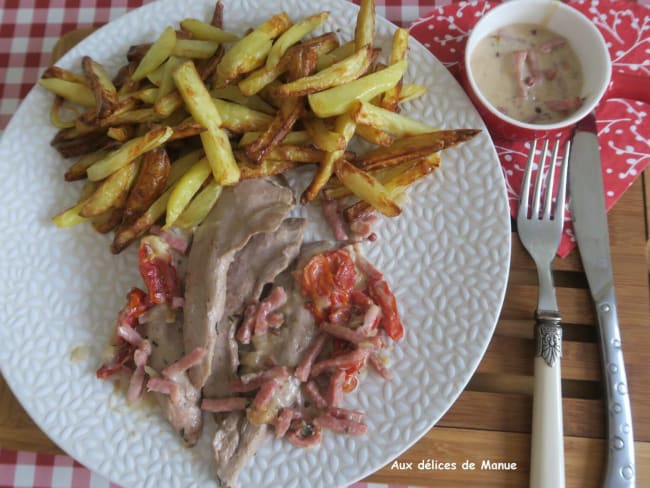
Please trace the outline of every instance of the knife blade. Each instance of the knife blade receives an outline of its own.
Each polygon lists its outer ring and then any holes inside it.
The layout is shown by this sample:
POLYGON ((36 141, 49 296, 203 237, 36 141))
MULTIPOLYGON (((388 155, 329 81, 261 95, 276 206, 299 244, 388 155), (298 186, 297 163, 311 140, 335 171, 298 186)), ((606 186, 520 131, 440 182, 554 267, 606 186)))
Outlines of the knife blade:
POLYGON ((577 124, 573 137, 569 163, 570 207, 577 242, 582 262, 596 309, 598 320, 603 369, 606 391, 606 406, 608 429, 608 453, 603 486, 609 488, 635 487, 634 445, 631 409, 629 399, 618 320, 611 262, 608 228, 600 155, 595 116, 591 113, 577 124))

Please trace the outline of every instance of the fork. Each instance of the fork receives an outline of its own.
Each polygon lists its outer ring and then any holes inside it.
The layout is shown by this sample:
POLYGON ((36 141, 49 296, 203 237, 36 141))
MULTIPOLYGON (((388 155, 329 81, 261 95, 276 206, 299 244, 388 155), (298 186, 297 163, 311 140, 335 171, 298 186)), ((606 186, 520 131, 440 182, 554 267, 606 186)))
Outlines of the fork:
POLYGON ((557 251, 563 230, 570 142, 566 142, 557 188, 554 192, 555 167, 560 145, 556 140, 550 159, 549 169, 544 172, 549 146, 548 140, 544 141, 531 199, 531 181, 536 154, 537 140, 533 140, 524 174, 517 218, 518 235, 522 243, 535 262, 537 269, 539 290, 535 321, 536 356, 534 360, 534 379, 530 482, 530 488, 565 488, 560 356, 562 336, 561 320, 556 299, 551 270, 551 263, 557 251))

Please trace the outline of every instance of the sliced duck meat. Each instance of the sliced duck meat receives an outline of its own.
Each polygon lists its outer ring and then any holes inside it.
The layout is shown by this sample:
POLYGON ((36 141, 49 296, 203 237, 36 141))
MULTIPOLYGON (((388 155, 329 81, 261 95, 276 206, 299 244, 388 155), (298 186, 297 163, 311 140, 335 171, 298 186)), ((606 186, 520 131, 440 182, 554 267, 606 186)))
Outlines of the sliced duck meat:
POLYGON ((187 446, 193 446, 199 438, 202 430, 203 422, 202 412, 199 407, 201 396, 200 390, 194 387, 190 381, 186 370, 188 365, 199 359, 200 353, 184 357, 182 326, 183 320, 180 312, 173 311, 164 305, 157 305, 148 312, 146 323, 139 327, 151 345, 151 351, 148 365, 160 375, 149 379, 147 387, 150 391, 155 391, 157 399, 165 416, 179 433, 187 446))
POLYGON ((190 370, 190 377, 196 388, 203 388, 211 372, 217 338, 229 341, 234 336, 229 330, 233 326, 223 319, 226 300, 228 270, 237 252, 256 234, 275 231, 286 217, 294 202, 293 191, 273 179, 252 179, 224 189, 217 203, 201 226, 196 230, 189 255, 185 287, 183 336, 185 351, 189 352, 198 347, 203 347, 208 351, 202 361, 190 370))

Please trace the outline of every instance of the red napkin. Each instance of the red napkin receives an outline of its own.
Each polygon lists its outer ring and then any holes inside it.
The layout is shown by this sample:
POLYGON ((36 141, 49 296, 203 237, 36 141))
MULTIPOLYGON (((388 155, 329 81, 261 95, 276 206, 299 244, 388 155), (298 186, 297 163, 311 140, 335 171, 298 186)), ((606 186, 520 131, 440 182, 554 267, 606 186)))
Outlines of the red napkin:
MULTIPOLYGON (((611 99, 601 103, 596 111, 607 209, 608 211, 650 163, 650 107, 644 103, 621 99, 611 99)), ((646 77, 648 91, 650 86, 650 9, 636 3, 617 1, 570 2, 569 4, 591 19, 599 29, 608 44, 614 71, 646 77)), ((410 28, 411 34, 428 48, 454 75, 462 59, 466 40, 472 27, 485 13, 498 4, 494 2, 460 2, 439 7, 417 21, 410 28)), ((504 172, 512 216, 516 216, 520 186, 530 146, 530 142, 512 141, 493 138, 504 172)), ((565 257, 576 245, 570 218, 568 214, 563 237, 558 250, 558 256, 565 257)), ((551 134, 551 141, 558 137, 564 142, 571 135, 569 130, 551 134)))

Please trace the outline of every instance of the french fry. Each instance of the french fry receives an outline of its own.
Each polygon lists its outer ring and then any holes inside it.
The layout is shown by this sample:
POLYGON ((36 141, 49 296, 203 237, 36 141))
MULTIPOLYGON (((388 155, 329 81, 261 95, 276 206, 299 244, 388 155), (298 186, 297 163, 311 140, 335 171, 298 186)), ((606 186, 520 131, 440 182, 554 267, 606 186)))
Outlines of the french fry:
POLYGON ((248 179, 273 176, 297 167, 300 163, 292 161, 287 161, 266 159, 260 164, 252 164, 245 162, 240 163, 241 173, 241 180, 248 179))
POLYGON ((132 80, 137 81, 143 79, 151 72, 158 68, 169 57, 173 50, 176 42, 176 31, 171 27, 167 27, 162 34, 148 49, 140 61, 136 69, 131 77, 132 80))
POLYGON ((272 115, 257 111, 242 105, 218 99, 211 99, 222 118, 222 127, 236 133, 265 130, 271 123, 273 119, 272 115))
POLYGON ((224 87, 214 89, 210 92, 213 98, 221 99, 237 103, 237 104, 245 106, 251 109, 271 115, 275 115, 275 109, 261 98, 257 95, 245 96, 241 91, 237 85, 227 85, 224 87))
POLYGON ((183 20, 180 24, 182 28, 192 33, 194 39, 210 41, 217 43, 225 43, 237 41, 239 37, 233 34, 225 31, 217 27, 193 18, 188 18, 183 20))
POLYGON ((86 201, 79 213, 81 217, 93 217, 101 214, 112 208, 115 204, 124 194, 128 192, 137 174, 140 163, 139 159, 137 159, 121 168, 102 181, 96 190, 86 201))
POLYGON ((217 201, 222 191, 223 187, 211 179, 199 192, 188 205, 176 221, 175 226, 182 228, 192 230, 203 222, 217 201))
POLYGON ((172 163, 167 181, 165 186, 165 190, 169 189, 176 182, 192 167, 201 159, 204 157, 205 153, 203 149, 197 149, 186 154, 172 163))
POLYGON ((136 67, 142 60, 151 47, 153 43, 142 43, 144 44, 131 45, 128 50, 126 55, 127 61, 136 63, 136 67))
POLYGON ((99 129, 105 129, 109 127, 131 124, 139 124, 159 121, 162 117, 149 108, 142 108, 123 112, 115 113, 104 119, 96 119, 92 121, 92 125, 86 125, 85 121, 77 119, 76 127, 82 135, 97 131, 99 129))
POLYGON ((202 81, 212 85, 212 81, 210 81, 216 74, 216 70, 224 55, 225 51, 222 45, 220 45, 216 52, 212 56, 208 58, 203 60, 197 67, 202 81))
POLYGON ((166 141, 169 142, 194 136, 203 132, 207 129, 197 122, 190 118, 188 118, 176 126, 172 127, 173 131, 172 136, 166 141))
POLYGON ((152 104, 159 102, 163 97, 175 90, 175 86, 172 74, 174 70, 184 62, 184 59, 176 56, 170 56, 162 66, 162 73, 159 81, 158 88, 155 99, 152 104))
POLYGON ((96 113, 99 118, 103 118, 113 113, 118 106, 117 92, 115 87, 102 66, 87 56, 82 57, 82 65, 83 71, 87 79, 89 88, 93 91, 96 105, 96 113))
POLYGON ((316 71, 321 71, 338 62, 352 55, 355 51, 355 41, 349 41, 338 47, 328 53, 325 53, 319 56, 319 59, 316 67, 316 71))
POLYGON ((63 107, 65 100, 61 97, 56 94, 51 108, 50 115, 50 122, 56 127, 60 129, 75 127, 75 123, 74 119, 68 120, 64 120, 61 116, 60 112, 63 107))
POLYGON ((369 74, 343 85, 334 87, 308 96, 309 103, 314 113, 318 116, 324 118, 341 114, 349 110, 355 100, 367 101, 384 92, 398 83, 406 68, 406 61, 404 60, 374 73, 369 74))
POLYGON ((273 44, 268 54, 266 61, 266 67, 270 69, 276 66, 289 47, 297 43, 305 36, 314 30, 329 18, 329 12, 324 11, 306 18, 292 26, 281 35, 273 44))
POLYGON ((426 87, 419 85, 403 83, 400 90, 399 98, 399 102, 402 103, 422 96, 427 93, 426 87))
POLYGON ((183 99, 180 93, 176 90, 169 93, 156 102, 153 107, 153 111, 157 114, 162 117, 168 117, 174 112, 179 109, 183 106, 183 99))
MULTIPOLYGON (((385 190, 392 199, 398 199, 406 190, 411 184, 434 171, 440 164, 440 154, 434 153, 420 160, 410 161, 405 164, 408 166, 401 168, 399 172, 392 174, 377 175, 377 179, 383 182, 385 190)), ((344 210, 343 214, 347 221, 350 222, 368 215, 374 210, 372 206, 363 200, 348 207, 344 210)))
POLYGON ((46 78, 39 81, 39 85, 51 92, 73 103, 76 103, 85 107, 95 107, 96 104, 93 92, 87 85, 58 78, 46 78))
MULTIPOLYGON (((282 139, 281 144, 304 145, 310 144, 311 140, 308 133, 305 131, 291 131, 282 139)), ((248 132, 244 134, 239 141, 238 146, 243 147, 249 145, 262 135, 262 133, 254 131, 255 132, 248 132)))
POLYGON ((228 137, 221 127, 222 119, 207 89, 201 80, 192 61, 184 63, 174 71, 173 76, 177 87, 188 109, 196 121, 208 129, 199 135, 201 139, 216 182, 225 186, 235 184, 239 179, 239 169, 234 158, 228 137))
POLYGON ((159 89, 157 88, 148 87, 148 88, 141 89, 129 95, 130 96, 147 104, 151 104, 155 103, 159 93, 159 89))
POLYGON ((131 189, 124 203, 123 216, 123 224, 127 225, 135 221, 162 193, 169 177, 171 166, 166 150, 163 148, 156 148, 144 154, 139 172, 131 189))
POLYGON ((56 215, 52 220, 55 225, 60 228, 64 228, 69 227, 85 222, 87 218, 80 216, 79 213, 85 202, 80 202, 74 206, 56 215))
POLYGON ((355 28, 355 33, 354 38, 356 50, 358 50, 365 46, 372 46, 374 41, 375 29, 375 0, 361 0, 360 9, 357 18, 357 22, 355 28))
POLYGON ((408 136, 433 132, 436 128, 411 118, 374 105, 368 102, 361 101, 357 101, 352 104, 351 111, 351 115, 353 119, 358 124, 372 127, 388 133, 398 138, 408 136))
POLYGON ((52 139, 51 145, 65 158, 71 158, 85 155, 98 150, 108 148, 117 144, 114 140, 104 134, 101 134, 96 131, 82 134, 74 127, 63 129, 52 139))
POLYGON ((219 47, 219 43, 208 40, 200 40, 191 39, 187 40, 177 40, 171 54, 176 57, 180 57, 196 59, 207 59, 214 55, 219 47))
POLYGON ((369 46, 364 46, 349 57, 313 75, 300 78, 296 80, 279 86, 276 90, 277 96, 300 96, 325 90, 332 87, 342 85, 359 78, 368 68, 370 64, 372 51, 369 46))
MULTIPOLYGON (((265 159, 307 163, 319 163, 324 159, 326 152, 309 146, 305 146, 286 144, 279 144, 269 151, 265 158, 265 159)), ((236 157, 241 156, 241 152, 236 152, 236 157)), ((240 161, 244 159, 243 157, 238 157, 240 161)))
POLYGON ((336 163, 335 168, 336 175, 343 185, 344 185, 357 196, 371 205, 381 213, 389 217, 394 217, 400 214, 401 210, 381 183, 369 174, 344 160, 342 159, 336 163))
POLYGON ((212 171, 210 164, 206 158, 199 161, 183 175, 174 186, 167 203, 166 210, 165 228, 169 228, 172 226, 188 204, 201 187, 210 176, 212 171))
POLYGON ((121 202, 117 202, 115 207, 91 219, 91 223, 93 227, 98 233, 105 234, 115 229, 122 221, 123 209, 120 205, 121 202))
POLYGON ((42 80, 43 79, 53 78, 75 83, 81 84, 87 86, 87 80, 85 76, 76 73, 56 66, 49 66, 41 76, 42 80))
POLYGON ((311 117, 302 120, 304 126, 308 135, 315 146, 325 151, 332 152, 346 149, 347 142, 342 134, 328 129, 322 119, 311 117))
POLYGON ((227 51, 217 69, 217 82, 216 86, 220 87, 229 83, 240 75, 251 72, 263 64, 272 46, 272 40, 291 26, 291 21, 285 12, 272 17, 253 31, 237 42, 227 51))
MULTIPOLYGON (((344 150, 337 150, 332 152, 328 152, 325 158, 319 167, 310 184, 301 196, 301 202, 303 205, 316 198, 321 189, 325 186, 334 172, 335 164, 344 156, 344 150)), ((343 136, 347 145, 354 135, 355 131, 356 125, 349 115, 345 113, 336 118, 335 131, 343 136)))
MULTIPOLYGON (((391 54, 390 65, 405 59, 408 49, 408 42, 409 34, 407 30, 402 28, 400 28, 395 31, 391 54)), ((384 108, 394 112, 398 109, 398 105, 400 100, 400 93, 402 81, 400 81, 396 86, 390 89, 382 95, 380 105, 384 108)))
POLYGON ((355 131, 356 135, 369 142, 376 145, 384 147, 390 146, 395 140, 395 138, 389 134, 375 127, 368 125, 360 125, 358 124, 355 131))
POLYGON ((159 66, 159 67, 147 74, 146 78, 153 84, 157 87, 159 87, 162 81, 164 74, 166 62, 165 62, 159 66))
POLYGON ((92 181, 98 181, 103 179, 125 166, 143 154, 161 145, 172 135, 173 131, 170 127, 156 127, 143 136, 133 139, 116 150, 111 152, 107 156, 91 165, 87 170, 87 176, 92 181))
POLYGON ((155 224, 164 214, 171 190, 172 189, 168 189, 133 223, 128 226, 120 226, 116 232, 110 249, 113 254, 118 254, 155 224))
POLYGON ((134 134, 134 127, 131 125, 123 125, 125 126, 111 127, 107 130, 107 136, 117 141, 122 143, 126 142, 132 138, 134 134))
POLYGON ((367 171, 397 164, 449 148, 469 140, 481 131, 480 130, 468 129, 457 129, 453 130, 443 130, 406 137, 399 139, 389 147, 372 150, 358 157, 355 162, 357 166, 367 171))
POLYGON ((209 24, 220 29, 223 29, 223 15, 224 7, 222 1, 218 0, 216 3, 214 11, 211 20, 209 24))

